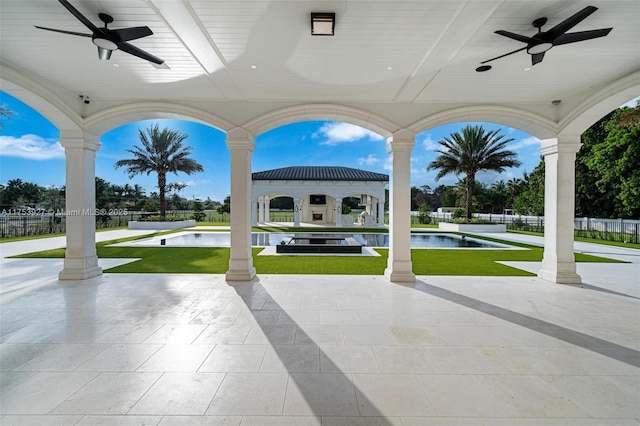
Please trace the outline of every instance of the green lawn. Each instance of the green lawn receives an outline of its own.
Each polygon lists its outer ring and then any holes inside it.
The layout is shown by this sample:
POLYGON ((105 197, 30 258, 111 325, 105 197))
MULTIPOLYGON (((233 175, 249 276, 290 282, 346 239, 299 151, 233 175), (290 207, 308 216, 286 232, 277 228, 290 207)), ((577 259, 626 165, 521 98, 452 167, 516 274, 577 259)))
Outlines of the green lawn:
MULTIPOLYGON (((636 249, 640 249, 640 243, 636 244, 636 243, 629 242, 615 241, 599 239, 574 236, 574 241, 579 242, 593 243, 598 244, 619 247, 636 249)), ((540 232, 527 231, 517 230, 508 230, 508 232, 512 233, 537 236, 543 237, 545 235, 540 232)))
MULTIPOLYGON (((107 247, 111 244, 148 237, 144 236, 97 243, 98 258, 140 258, 140 260, 106 270, 111 273, 195 273, 222 274, 227 271, 230 249, 205 247, 200 248, 182 247, 107 247)), ((542 248, 516 244, 511 244, 528 248, 524 250, 412 249, 413 272, 418 275, 512 276, 532 276, 533 274, 497 263, 497 261, 541 261, 543 252, 542 248)), ((377 257, 333 256, 258 256, 262 248, 253 248, 254 264, 258 273, 263 274, 331 274, 354 275, 382 275, 387 264, 388 249, 376 249, 381 256, 377 257)), ((20 258, 64 258, 64 248, 16 256, 20 258)), ((576 262, 611 262, 618 263, 618 261, 581 254, 576 254, 576 262)), ((157 236, 174 232, 174 231, 153 234, 157 236)))

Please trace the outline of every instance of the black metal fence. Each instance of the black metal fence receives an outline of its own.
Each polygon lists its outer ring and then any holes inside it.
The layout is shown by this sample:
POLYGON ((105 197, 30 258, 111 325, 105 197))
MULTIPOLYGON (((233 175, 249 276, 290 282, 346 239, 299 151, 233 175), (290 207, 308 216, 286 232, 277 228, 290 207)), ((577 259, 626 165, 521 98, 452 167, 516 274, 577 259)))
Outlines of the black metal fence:
MULTIPOLYGON (((580 218, 574 218, 574 235, 578 237, 610 241, 640 244, 640 220, 624 219, 580 218)), ((544 233, 544 216, 538 216, 504 215, 497 214, 473 214, 474 218, 485 220, 489 222, 505 224, 508 230, 524 231, 540 233, 544 233)), ((421 218, 417 211, 412 216, 412 223, 429 223, 436 224, 442 221, 451 221, 451 213, 430 213, 425 222, 425 216, 421 218)))
MULTIPOLYGON (((640 244, 640 220, 585 218, 575 218, 574 223, 574 233, 577 237, 640 244)), ((40 215, 0 215, 0 238, 6 238, 61 233, 66 232, 66 219, 64 215, 53 215, 49 213, 40 215)), ((544 217, 538 216, 529 216, 486 214, 474 214, 474 217, 496 223, 505 223, 509 230, 527 231, 540 233, 544 233, 544 217)), ((130 211, 125 214, 111 216, 107 215, 96 215, 96 229, 126 227, 129 221, 147 219, 151 216, 157 216, 159 212, 148 212, 130 211)), ((412 224, 425 223, 437 224, 441 221, 450 221, 452 216, 448 213, 430 213, 426 218, 414 212, 411 217, 412 224)), ((209 212, 205 212, 205 222, 230 222, 230 213, 209 212)), ((272 212, 269 219, 273 222, 293 222, 293 212, 272 212)), ((170 211, 166 213, 180 219, 186 219, 191 218, 194 212, 190 210, 170 211)))
MULTIPOLYGON (((16 237, 40 235, 62 233, 66 233, 66 216, 61 214, 53 215, 52 213, 34 214, 27 212, 20 215, 0 214, 0 239, 16 237)), ((126 227, 130 221, 142 221, 147 220, 152 216, 158 216, 160 212, 151 212, 129 211, 125 214, 105 215, 96 215, 96 229, 126 227)), ((205 216, 204 220, 208 222, 230 222, 230 213, 205 212, 205 216)), ((167 215, 173 216, 182 219, 186 219, 191 218, 194 212, 190 210, 183 211, 168 211, 167 215)))

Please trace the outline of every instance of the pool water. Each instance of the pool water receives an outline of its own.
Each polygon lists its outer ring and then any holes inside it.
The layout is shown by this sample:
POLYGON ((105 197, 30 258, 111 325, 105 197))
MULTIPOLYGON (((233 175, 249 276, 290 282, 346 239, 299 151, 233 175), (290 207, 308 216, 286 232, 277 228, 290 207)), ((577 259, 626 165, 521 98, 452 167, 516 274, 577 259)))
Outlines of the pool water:
MULTIPOLYGON (((332 237, 353 238, 363 246, 372 247, 389 247, 389 235, 365 233, 357 234, 315 234, 305 233, 251 233, 251 245, 258 247, 275 246, 283 243, 287 243, 293 238, 321 239, 325 237, 332 237)), ((230 247, 230 234, 226 232, 184 232, 184 233, 163 237, 156 237, 134 241, 124 244, 132 246, 163 246, 204 247, 230 247)), ((469 238, 465 238, 452 234, 433 234, 421 233, 419 234, 411 234, 410 241, 411 248, 505 248, 510 246, 469 238)))

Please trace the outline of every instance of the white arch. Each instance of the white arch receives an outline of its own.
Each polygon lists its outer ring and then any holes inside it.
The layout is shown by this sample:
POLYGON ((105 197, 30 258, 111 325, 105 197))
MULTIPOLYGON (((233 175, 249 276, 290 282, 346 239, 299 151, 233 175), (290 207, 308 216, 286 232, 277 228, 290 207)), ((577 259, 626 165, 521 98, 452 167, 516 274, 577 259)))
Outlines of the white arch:
POLYGON ((82 127, 82 117, 72 110, 64 100, 44 85, 39 83, 20 72, 6 66, 0 66, 0 85, 4 91, 19 99, 41 114, 60 130, 80 130, 82 127))
POLYGON ((556 122, 536 114, 513 108, 488 105, 490 106, 475 106, 456 108, 442 112, 423 118, 407 128, 417 134, 429 129, 442 125, 462 122, 467 121, 490 122, 506 125, 526 132, 540 139, 555 137, 558 132, 556 122))
POLYGON ((285 108, 273 111, 258 117, 241 126, 251 133, 254 137, 272 129, 288 124, 304 121, 321 120, 332 120, 345 122, 363 127, 376 133, 386 138, 391 137, 394 132, 401 128, 400 126, 382 117, 367 111, 347 106, 334 104, 309 104, 285 108))
POLYGON ((562 120, 559 124, 560 133, 564 135, 575 136, 579 136, 593 124, 612 111, 629 101, 640 96, 640 71, 637 71, 608 85, 603 87, 583 102, 562 120))
POLYGON ((85 128, 92 133, 100 135, 122 125, 133 122, 150 119, 170 118, 188 120, 193 121, 212 126, 226 133, 236 126, 223 119, 203 110, 183 105, 164 102, 140 102, 131 104, 117 106, 93 114, 85 119, 83 124, 85 128))

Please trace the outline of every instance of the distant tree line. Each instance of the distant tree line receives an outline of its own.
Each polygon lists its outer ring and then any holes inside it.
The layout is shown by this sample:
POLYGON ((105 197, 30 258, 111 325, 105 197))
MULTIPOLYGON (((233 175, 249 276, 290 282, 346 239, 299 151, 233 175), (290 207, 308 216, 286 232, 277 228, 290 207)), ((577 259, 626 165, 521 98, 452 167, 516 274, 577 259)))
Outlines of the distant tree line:
MULTIPOLYGON (((54 186, 46 187, 30 182, 25 182, 20 179, 13 179, 8 181, 6 185, 0 184, 0 204, 3 209, 35 207, 57 211, 65 209, 65 186, 59 187, 54 186)), ((158 193, 154 191, 147 194, 144 188, 137 184, 131 185, 127 184, 123 185, 113 184, 99 177, 95 177, 96 208, 102 209, 117 208, 125 208, 136 211, 141 210, 155 212, 160 210, 160 198, 158 193)), ((180 193, 187 185, 175 183, 168 186, 167 209, 172 210, 188 210, 193 209, 195 200, 190 200, 181 196, 180 193)), ((201 203, 201 207, 206 210, 215 210, 222 204, 207 197, 207 200, 196 200, 201 203)))

